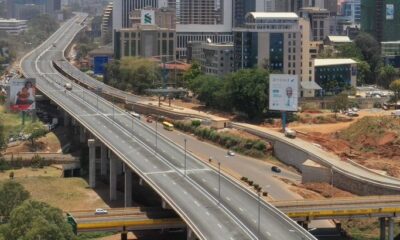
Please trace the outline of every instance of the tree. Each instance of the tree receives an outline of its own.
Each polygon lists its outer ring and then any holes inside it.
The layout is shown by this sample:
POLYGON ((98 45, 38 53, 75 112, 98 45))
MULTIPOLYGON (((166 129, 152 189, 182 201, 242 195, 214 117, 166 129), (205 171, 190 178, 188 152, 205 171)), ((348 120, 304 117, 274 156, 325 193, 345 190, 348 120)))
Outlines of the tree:
POLYGON ((223 87, 223 80, 219 79, 218 77, 207 75, 199 75, 198 77, 191 81, 190 88, 197 96, 197 98, 207 106, 210 107, 218 107, 218 101, 216 93, 220 91, 223 87))
POLYGON ((363 59, 369 64, 371 69, 371 73, 369 77, 367 79, 367 83, 375 83, 378 72, 378 70, 381 64, 380 46, 378 42, 370 35, 367 33, 363 32, 359 34, 358 34, 354 41, 355 45, 359 48, 363 56, 363 59))
POLYGON ((364 58, 361 49, 354 43, 345 43, 347 44, 340 45, 336 48, 338 52, 338 57, 341 58, 350 58, 356 60, 363 60, 364 58))
POLYGON ((13 181, 8 181, 6 182, 0 186, 0 216, 2 216, 6 218, 4 219, 8 219, 12 210, 19 206, 23 202, 29 198, 29 192, 27 192, 21 184, 13 181))
POLYGON ((127 57, 120 60, 114 61, 106 66, 105 83, 109 84, 113 86, 122 90, 126 90, 135 92, 141 95, 147 89, 156 87, 161 85, 161 69, 158 63, 147 59, 135 57, 127 57))
MULTIPOLYGON (((345 93, 340 93, 334 97, 334 99, 332 107, 332 111, 336 113, 340 110, 346 110, 348 108, 349 104, 348 95, 345 93)), ((336 114, 335 113, 335 118, 336 116, 336 114)))
POLYGON ((358 86, 365 84, 367 81, 369 75, 370 77, 371 72, 370 65, 365 61, 359 61, 357 64, 357 85, 360 85, 358 86))
POLYGON ((244 69, 227 76, 226 81, 226 91, 229 95, 233 106, 236 110, 246 113, 250 119, 255 119, 261 117, 268 104, 269 80, 269 75, 266 70, 257 68, 258 69, 244 69))
POLYGON ((51 240, 55 239, 60 240, 68 240, 75 239, 72 228, 65 220, 61 210, 52 207, 44 203, 28 200, 22 204, 11 212, 10 219, 8 223, 3 226, 2 231, 5 239, 38 240, 36 239, 47 240, 51 240))
POLYGON ((400 99, 400 79, 398 80, 393 81, 390 85, 390 89, 395 92, 395 95, 396 101, 400 99))
POLYGON ((196 61, 194 61, 188 71, 185 72, 183 76, 184 81, 186 85, 188 85, 200 75, 202 74, 201 69, 201 68, 200 64, 196 61))
POLYGON ((32 147, 36 146, 35 145, 35 142, 37 139, 46 135, 48 131, 47 130, 43 125, 43 124, 39 122, 29 124, 26 128, 25 126, 24 133, 27 135, 29 135, 29 138, 28 138, 31 142, 32 147))
POLYGON ((396 79, 399 75, 398 72, 393 66, 389 65, 386 65, 379 68, 378 79, 378 85, 382 86, 383 87, 388 88, 392 81, 396 79))

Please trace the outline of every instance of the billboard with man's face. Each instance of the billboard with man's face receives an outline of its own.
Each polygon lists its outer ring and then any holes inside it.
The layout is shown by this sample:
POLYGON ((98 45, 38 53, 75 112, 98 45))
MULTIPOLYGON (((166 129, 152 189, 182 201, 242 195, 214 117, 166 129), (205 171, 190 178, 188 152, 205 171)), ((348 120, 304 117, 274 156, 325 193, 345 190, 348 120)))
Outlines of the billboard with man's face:
POLYGON ((275 74, 271 74, 269 81, 270 82, 269 86, 270 90, 269 103, 269 110, 286 111, 298 111, 299 86, 298 75, 275 74))
POLYGON ((12 79, 10 82, 9 98, 9 102, 10 110, 17 111, 21 111, 34 110, 36 106, 35 101, 35 94, 36 90, 35 83, 35 79, 12 79))

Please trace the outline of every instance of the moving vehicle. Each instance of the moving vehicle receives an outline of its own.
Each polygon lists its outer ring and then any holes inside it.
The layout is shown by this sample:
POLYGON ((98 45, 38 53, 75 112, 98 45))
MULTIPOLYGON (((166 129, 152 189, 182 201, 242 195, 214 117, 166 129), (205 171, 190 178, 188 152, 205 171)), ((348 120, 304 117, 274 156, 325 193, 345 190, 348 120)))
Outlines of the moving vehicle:
POLYGON ((169 131, 173 131, 174 125, 166 121, 165 121, 161 124, 163 124, 164 129, 169 131))
POLYGON ((139 116, 141 115, 135 112, 130 112, 131 115, 136 118, 140 120, 141 117, 139 116))
POLYGON ((72 84, 70 83, 65 83, 64 87, 65 87, 66 90, 72 90, 72 84))
POLYGON ((106 214, 109 212, 107 210, 100 208, 98 208, 95 210, 95 214, 98 215, 106 214))
POLYGON ((232 150, 228 150, 227 155, 230 156, 235 156, 235 154, 232 150))
POLYGON ((272 166, 271 169, 271 171, 278 173, 282 172, 281 171, 281 169, 280 168, 276 166, 272 166))
POLYGON ((352 117, 357 117, 360 115, 356 112, 352 111, 348 111, 346 114, 347 116, 352 117))
POLYGON ((285 130, 284 135, 289 138, 294 138, 292 139, 296 138, 296 131, 289 128, 285 128, 285 130))

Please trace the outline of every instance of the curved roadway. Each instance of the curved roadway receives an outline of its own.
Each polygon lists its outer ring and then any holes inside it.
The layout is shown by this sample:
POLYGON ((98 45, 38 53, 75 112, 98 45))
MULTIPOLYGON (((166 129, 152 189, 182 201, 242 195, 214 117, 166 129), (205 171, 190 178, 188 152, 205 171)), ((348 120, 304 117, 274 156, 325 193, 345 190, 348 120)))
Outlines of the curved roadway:
POLYGON ((26 77, 33 77, 37 79, 37 88, 66 111, 94 135, 98 139, 106 145, 126 164, 144 179, 157 192, 161 195, 192 229, 200 239, 274 239, 278 240, 307 239, 315 239, 313 236, 271 205, 263 201, 259 202, 256 195, 210 168, 191 155, 187 153, 187 164, 184 170, 184 150, 160 134, 159 136, 151 129, 125 112, 89 91, 73 83, 73 91, 65 91, 63 87, 64 83, 69 81, 56 71, 51 62, 56 59, 63 59, 63 53, 65 49, 82 27, 80 23, 86 18, 86 14, 79 14, 62 25, 60 29, 45 42, 21 61, 21 69, 26 77))

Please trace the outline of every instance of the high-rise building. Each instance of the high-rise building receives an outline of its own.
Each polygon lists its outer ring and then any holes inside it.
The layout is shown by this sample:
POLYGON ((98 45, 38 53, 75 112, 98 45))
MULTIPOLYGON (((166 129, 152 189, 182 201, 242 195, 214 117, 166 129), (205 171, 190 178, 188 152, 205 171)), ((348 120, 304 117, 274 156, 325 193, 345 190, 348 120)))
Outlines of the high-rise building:
POLYGON ((244 24, 245 22, 245 17, 247 13, 252 12, 271 12, 275 11, 275 0, 233 0, 233 6, 232 4, 233 12, 233 25, 234 27, 238 27, 244 24))
POLYGON ((10 18, 25 19, 29 19, 37 15, 46 13, 52 15, 57 11, 61 10, 61 0, 6 0, 7 17, 10 18))
POLYGON ((361 0, 361 30, 369 33, 373 35, 379 42, 388 41, 395 41, 400 40, 400 31, 396 31, 400 28, 400 1, 396 0, 361 0))
POLYGON ((300 16, 310 22, 311 32, 311 36, 310 36, 312 41, 323 41, 330 33, 330 14, 328 10, 326 9, 322 9, 315 7, 309 7, 305 8, 301 8, 299 12, 300 16))
POLYGON ((163 2, 166 0, 116 0, 113 4, 113 29, 116 30, 129 27, 129 16, 130 14, 133 10, 142 9, 146 7, 158 8, 159 6, 159 2, 163 2))

